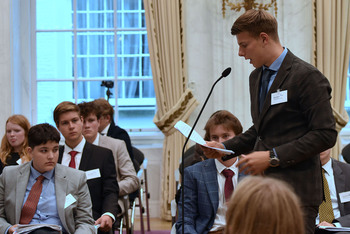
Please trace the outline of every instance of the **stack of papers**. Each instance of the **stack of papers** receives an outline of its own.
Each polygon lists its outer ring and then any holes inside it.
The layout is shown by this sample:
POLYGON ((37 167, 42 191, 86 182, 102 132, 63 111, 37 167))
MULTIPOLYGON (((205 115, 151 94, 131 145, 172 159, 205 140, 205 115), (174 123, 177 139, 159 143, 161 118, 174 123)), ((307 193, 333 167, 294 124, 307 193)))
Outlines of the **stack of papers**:
MULTIPOLYGON (((229 155, 235 153, 231 150, 228 150, 219 148, 211 147, 207 146, 205 141, 194 129, 189 139, 205 147, 217 150, 218 151, 222 152, 229 155)), ((182 121, 181 120, 177 122, 174 127, 179 131, 186 137, 188 138, 188 136, 191 130, 191 127, 182 121)))
POLYGON ((18 224, 18 225, 15 230, 14 234, 26 234, 31 232, 37 229, 46 227, 59 232, 60 233, 62 233, 62 229, 61 227, 57 225, 45 224, 18 224))

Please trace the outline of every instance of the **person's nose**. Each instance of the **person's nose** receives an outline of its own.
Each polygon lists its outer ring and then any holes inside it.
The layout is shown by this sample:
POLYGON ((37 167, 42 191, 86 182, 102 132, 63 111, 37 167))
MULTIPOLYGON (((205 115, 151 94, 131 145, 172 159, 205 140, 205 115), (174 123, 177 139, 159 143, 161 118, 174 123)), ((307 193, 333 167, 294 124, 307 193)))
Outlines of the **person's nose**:
POLYGON ((239 47, 238 55, 240 56, 244 56, 244 51, 240 48, 239 47))
POLYGON ((50 151, 48 153, 48 159, 53 159, 54 157, 54 152, 50 151))
POLYGON ((70 129, 74 128, 74 124, 71 122, 69 122, 69 127, 70 129))

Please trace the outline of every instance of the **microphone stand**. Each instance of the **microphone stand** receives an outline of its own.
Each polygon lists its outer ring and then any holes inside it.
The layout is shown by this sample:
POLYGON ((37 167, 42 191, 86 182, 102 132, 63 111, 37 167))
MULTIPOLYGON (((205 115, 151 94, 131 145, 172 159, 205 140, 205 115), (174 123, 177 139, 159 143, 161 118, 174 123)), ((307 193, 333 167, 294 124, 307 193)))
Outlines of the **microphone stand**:
POLYGON ((216 84, 223 78, 229 75, 231 71, 231 68, 229 67, 222 72, 222 74, 215 82, 212 86, 210 91, 198 115, 187 137, 183 146, 182 153, 182 163, 181 167, 182 173, 182 191, 181 195, 182 201, 182 224, 183 222, 182 229, 182 234, 184 234, 184 228, 185 224, 184 219, 184 189, 185 191, 184 184, 185 177, 184 174, 184 158, 185 148, 188 142, 201 115, 211 95, 216 84))

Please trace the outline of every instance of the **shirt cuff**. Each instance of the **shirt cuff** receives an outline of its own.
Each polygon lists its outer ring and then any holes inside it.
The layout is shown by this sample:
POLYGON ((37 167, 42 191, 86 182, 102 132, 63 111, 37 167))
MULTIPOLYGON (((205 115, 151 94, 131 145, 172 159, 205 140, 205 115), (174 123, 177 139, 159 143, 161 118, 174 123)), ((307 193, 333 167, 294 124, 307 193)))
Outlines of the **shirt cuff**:
POLYGON ((11 225, 6 229, 5 234, 8 234, 8 230, 14 225, 11 225))
POLYGON ((104 216, 102 215, 107 215, 111 217, 113 221, 114 224, 115 220, 115 217, 112 213, 108 212, 105 213, 101 215, 104 216))
POLYGON ((279 159, 278 155, 275 149, 276 148, 272 148, 273 151, 275 155, 275 157, 279 159))

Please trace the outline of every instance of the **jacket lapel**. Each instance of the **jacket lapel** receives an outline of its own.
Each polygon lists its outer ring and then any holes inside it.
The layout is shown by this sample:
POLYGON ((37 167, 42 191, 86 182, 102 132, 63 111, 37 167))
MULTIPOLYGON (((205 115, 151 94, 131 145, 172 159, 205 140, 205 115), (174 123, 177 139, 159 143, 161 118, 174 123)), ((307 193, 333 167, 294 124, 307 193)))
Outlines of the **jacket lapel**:
POLYGON ((344 216, 344 204, 340 202, 340 199, 339 194, 343 192, 345 192, 345 176, 341 168, 337 165, 335 161, 331 159, 332 160, 332 164, 334 176, 334 180, 336 189, 338 204, 339 210, 341 214, 341 216, 344 216))
POLYGON ((66 195, 67 187, 67 182, 65 174, 63 171, 62 167, 56 166, 55 169, 55 184, 56 198, 56 202, 59 216, 61 221, 64 226, 65 230, 69 230, 67 226, 66 220, 65 217, 65 209, 64 209, 67 193, 66 195))
POLYGON ((30 162, 19 168, 19 173, 17 174, 16 183, 16 196, 17 196, 15 200, 16 200, 15 217, 16 223, 19 223, 21 212, 22 207, 24 200, 24 198, 28 182, 29 179, 31 162, 30 162))
MULTIPOLYGON (((267 94, 263 107, 259 116, 259 126, 266 113, 270 107, 271 105, 271 94, 276 92, 282 85, 284 81, 288 76, 290 72, 292 63, 293 61, 293 56, 294 56, 288 49, 288 51, 280 67, 272 84, 267 94)), ((258 101, 259 99, 259 87, 261 76, 261 70, 259 74, 259 82, 257 83, 258 87, 256 93, 258 101)), ((258 111, 258 105, 257 104, 256 109, 258 111)))
POLYGON ((91 145, 90 143, 86 142, 84 146, 82 154, 80 163, 79 168, 79 170, 86 171, 88 166, 89 161, 89 157, 92 149, 91 149, 90 145, 91 145))
POLYGON ((204 165, 202 169, 203 176, 204 178, 204 182, 206 186, 214 211, 215 214, 217 211, 219 201, 218 190, 219 190, 218 185, 216 169, 215 163, 214 159, 209 159, 204 161, 206 162, 204 165))

